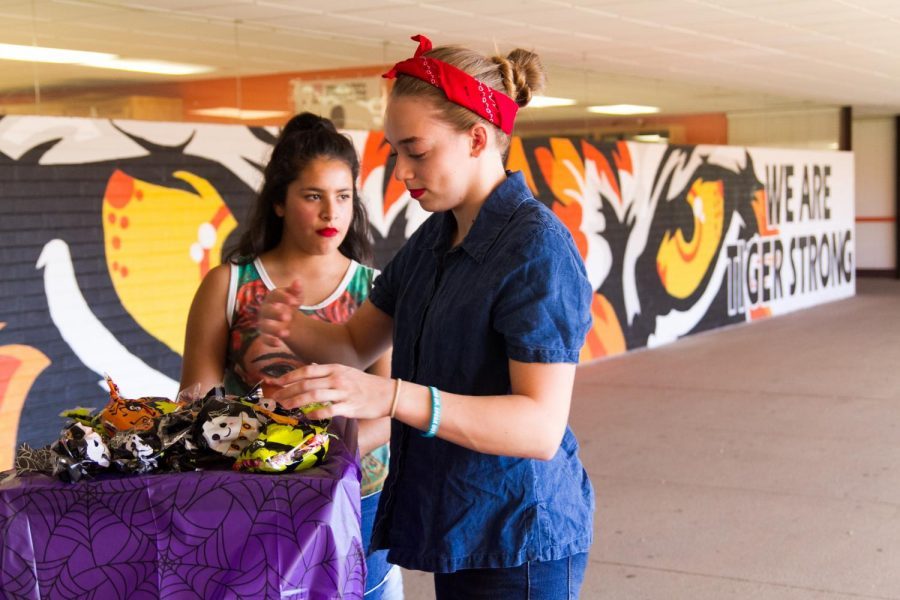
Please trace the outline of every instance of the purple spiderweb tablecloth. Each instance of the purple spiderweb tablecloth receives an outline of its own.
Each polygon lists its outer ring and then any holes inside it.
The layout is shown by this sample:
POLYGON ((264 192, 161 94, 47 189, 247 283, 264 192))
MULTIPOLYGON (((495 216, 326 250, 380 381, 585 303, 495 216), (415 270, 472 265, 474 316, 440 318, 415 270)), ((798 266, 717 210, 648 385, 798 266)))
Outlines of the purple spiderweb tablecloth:
POLYGON ((0 596, 7 598, 176 599, 287 598, 302 600, 364 597, 365 559, 360 536, 359 469, 356 457, 356 431, 354 422, 336 418, 331 429, 341 437, 333 441, 324 465, 302 473, 271 475, 216 471, 111 477, 69 485, 43 475, 19 476, 0 484, 0 596))

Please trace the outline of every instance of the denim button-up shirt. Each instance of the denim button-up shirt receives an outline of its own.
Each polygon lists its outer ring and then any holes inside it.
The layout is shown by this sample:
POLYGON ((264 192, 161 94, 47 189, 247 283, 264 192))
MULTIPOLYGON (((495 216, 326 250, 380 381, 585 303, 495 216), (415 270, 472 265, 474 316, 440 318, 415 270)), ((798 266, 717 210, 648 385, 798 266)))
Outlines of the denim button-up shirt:
MULTIPOLYGON (((458 247, 450 248, 456 225, 452 213, 435 213, 417 230, 375 281, 369 299, 394 320, 393 376, 453 393, 482 396, 510 394, 509 360, 546 363, 576 362, 590 324, 591 286, 571 235, 551 211, 534 199, 521 173, 512 173, 485 201, 468 235, 458 247)), ((390 549, 388 560, 405 568, 436 572, 516 566, 531 560, 555 560, 588 550, 592 542, 593 489, 578 456, 576 439, 568 426, 556 455, 549 461, 488 455, 436 438, 423 438, 419 431, 395 420, 392 425, 391 461, 376 520, 372 547, 390 549)))

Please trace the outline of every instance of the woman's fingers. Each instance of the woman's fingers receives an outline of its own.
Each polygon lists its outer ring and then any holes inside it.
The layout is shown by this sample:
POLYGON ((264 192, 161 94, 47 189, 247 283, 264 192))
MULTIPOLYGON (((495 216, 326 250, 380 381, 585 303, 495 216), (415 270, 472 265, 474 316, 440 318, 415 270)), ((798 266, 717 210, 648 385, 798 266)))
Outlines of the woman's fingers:
POLYGON ((287 409, 302 408, 311 404, 323 404, 327 403, 334 404, 340 403, 346 399, 348 395, 344 390, 332 389, 317 389, 313 390, 296 392, 293 388, 286 388, 273 395, 273 398, 278 404, 287 409))
POLYGON ((325 365, 311 364, 296 369, 278 378, 265 380, 276 389, 271 395, 272 399, 286 408, 302 407, 312 403, 320 402, 340 402, 346 399, 349 391, 343 388, 341 378, 334 375, 343 368, 338 365, 325 365))
POLYGON ((285 386, 277 387, 271 397, 276 401, 308 392, 312 392, 317 390, 338 389, 342 389, 338 384, 337 386, 331 377, 321 377, 323 378, 308 379, 302 380, 285 386))
POLYGON ((278 321, 288 321, 292 318, 295 309, 286 303, 273 301, 267 301, 260 306, 259 315, 259 320, 278 321))
POLYGON ((284 339, 290 336, 290 327, 292 320, 302 303, 302 290, 299 281, 294 281, 290 286, 273 290, 268 293, 259 310, 257 326, 261 333, 271 337, 263 340, 270 345, 274 342, 271 338, 284 339))
POLYGON ((325 377, 334 373, 340 367, 335 365, 327 365, 311 364, 293 370, 277 378, 270 378, 266 382, 274 386, 287 387, 306 380, 325 377))
POLYGON ((301 408, 314 403, 331 403, 330 406, 315 409, 306 414, 311 418, 326 418, 337 415, 359 418, 375 418, 387 415, 391 396, 396 384, 391 379, 375 376, 352 368, 337 364, 310 364, 296 369, 280 377, 267 379, 265 383, 275 388, 269 397, 285 408, 301 408))
POLYGON ((290 305, 296 308, 302 304, 302 286, 298 280, 294 280, 289 286, 275 289, 269 292, 266 297, 266 301, 270 301, 290 305))
POLYGON ((321 408, 311 411, 305 413, 308 418, 314 420, 330 419, 335 416, 341 416, 344 414, 340 411, 344 407, 344 403, 338 403, 325 406, 321 408))
POLYGON ((294 311, 282 305, 271 305, 266 311, 261 310, 257 322, 257 327, 261 334, 273 337, 277 340, 288 338, 290 335, 290 328, 292 317, 294 311))

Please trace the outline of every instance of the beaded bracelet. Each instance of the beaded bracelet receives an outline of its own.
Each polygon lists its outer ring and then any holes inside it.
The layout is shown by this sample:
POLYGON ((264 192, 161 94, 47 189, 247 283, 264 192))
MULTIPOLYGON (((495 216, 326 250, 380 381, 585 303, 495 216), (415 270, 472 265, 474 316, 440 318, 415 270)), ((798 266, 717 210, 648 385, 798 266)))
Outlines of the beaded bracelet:
POLYGON ((433 386, 429 386, 431 396, 432 410, 431 420, 427 431, 420 434, 424 437, 431 438, 436 436, 439 427, 441 415, 441 396, 439 390, 433 386))

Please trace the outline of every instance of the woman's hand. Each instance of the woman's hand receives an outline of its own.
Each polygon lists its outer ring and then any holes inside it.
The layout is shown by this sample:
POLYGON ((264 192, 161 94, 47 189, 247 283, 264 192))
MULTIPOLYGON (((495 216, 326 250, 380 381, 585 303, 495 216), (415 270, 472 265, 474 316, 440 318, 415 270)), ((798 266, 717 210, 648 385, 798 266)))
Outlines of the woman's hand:
POLYGON ((301 407, 314 403, 331 403, 306 414, 313 419, 323 419, 339 416, 361 419, 372 419, 388 416, 395 385, 395 381, 389 378, 369 374, 353 368, 338 364, 330 364, 322 365, 314 364, 299 368, 278 378, 268 380, 267 384, 280 387, 271 397, 283 407, 289 409, 301 407))
POLYGON ((271 345, 277 344, 278 340, 286 340, 291 334, 291 324, 298 308, 302 305, 302 287, 299 281, 293 281, 290 286, 273 290, 267 294, 260 308, 257 327, 263 337, 263 341, 271 345))

